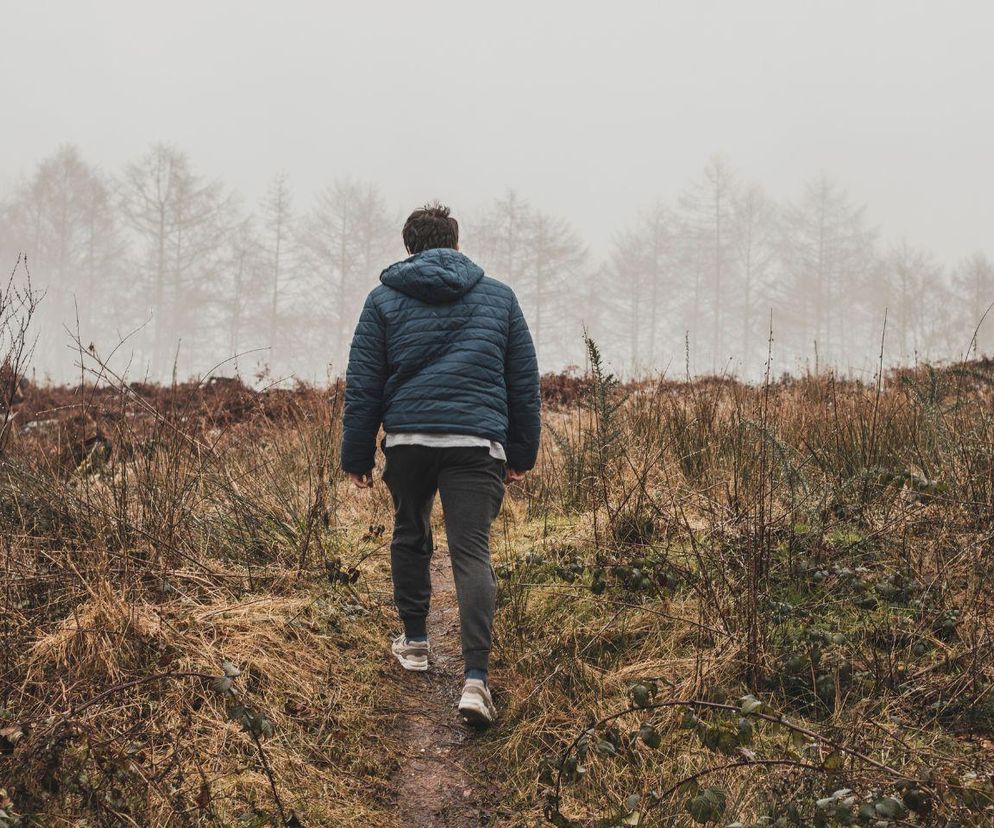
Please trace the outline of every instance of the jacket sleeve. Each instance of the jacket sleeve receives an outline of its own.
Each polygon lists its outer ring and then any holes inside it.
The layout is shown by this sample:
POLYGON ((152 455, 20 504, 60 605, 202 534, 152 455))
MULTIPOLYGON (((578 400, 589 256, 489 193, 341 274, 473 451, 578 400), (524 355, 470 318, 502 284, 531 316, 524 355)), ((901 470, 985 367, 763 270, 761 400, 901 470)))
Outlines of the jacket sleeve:
POLYGON ((508 467, 520 471, 527 471, 534 467, 538 454, 541 424, 539 372, 533 341, 516 296, 512 302, 505 365, 505 380, 507 392, 509 429, 506 452, 508 467))
POLYGON ((387 379, 387 365, 384 320, 370 293, 366 300, 359 318, 351 345, 346 376, 345 401, 341 457, 343 471, 361 474, 371 471, 375 460, 376 438, 382 417, 384 387, 387 379))

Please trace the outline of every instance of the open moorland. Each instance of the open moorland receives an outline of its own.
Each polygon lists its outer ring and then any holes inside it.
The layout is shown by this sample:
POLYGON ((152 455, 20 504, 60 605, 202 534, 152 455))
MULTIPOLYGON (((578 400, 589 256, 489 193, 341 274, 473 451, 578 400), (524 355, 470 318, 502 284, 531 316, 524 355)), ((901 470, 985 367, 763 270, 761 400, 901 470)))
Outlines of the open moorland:
POLYGON ((508 491, 492 540, 499 590, 493 686, 502 717, 486 734, 465 731, 453 711, 459 676, 457 627, 442 523, 438 525, 432 631, 436 663, 425 676, 402 673, 386 646, 397 627, 388 579, 389 497, 381 483, 365 493, 352 489, 337 470, 341 387, 252 390, 230 378, 164 387, 128 383, 95 365, 78 387, 37 387, 6 373, 0 476, 0 826, 678 826, 991 825, 994 818, 994 590, 994 366, 984 361, 887 373, 866 384, 824 374, 745 385, 729 379, 615 381, 590 342, 586 372, 544 378, 545 426, 539 468, 508 491))

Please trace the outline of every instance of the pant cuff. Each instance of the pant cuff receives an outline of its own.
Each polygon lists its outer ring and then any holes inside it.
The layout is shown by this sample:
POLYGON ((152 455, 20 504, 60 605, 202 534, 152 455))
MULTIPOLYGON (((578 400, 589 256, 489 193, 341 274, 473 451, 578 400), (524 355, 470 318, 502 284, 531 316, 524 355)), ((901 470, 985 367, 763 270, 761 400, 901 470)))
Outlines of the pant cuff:
POLYGON ((489 660, 490 652, 487 650, 474 650, 464 652, 464 670, 476 669, 485 671, 489 671, 489 660))
POLYGON ((409 638, 414 637, 422 637, 427 635, 426 616, 417 616, 415 617, 405 617, 401 619, 403 623, 404 627, 405 636, 409 638))

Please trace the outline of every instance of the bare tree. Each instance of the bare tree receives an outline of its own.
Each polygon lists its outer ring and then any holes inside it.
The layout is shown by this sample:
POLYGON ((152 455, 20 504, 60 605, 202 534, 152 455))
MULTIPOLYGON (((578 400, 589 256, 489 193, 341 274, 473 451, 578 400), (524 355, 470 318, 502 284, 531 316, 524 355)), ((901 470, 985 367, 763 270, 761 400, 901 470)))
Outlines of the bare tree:
POLYGON ((533 207, 510 190, 469 224, 467 250, 485 269, 515 289, 531 327, 537 350, 549 363, 568 361, 573 333, 578 344, 581 340, 580 314, 570 299, 572 289, 587 277, 588 250, 567 221, 533 207))
MULTIPOLYGON (((675 272, 679 229, 671 210, 658 199, 652 206, 638 215, 634 224, 615 235, 610 258, 610 269, 615 287, 603 298, 618 297, 626 309, 623 313, 629 341, 628 348, 631 371, 636 374, 646 368, 658 368, 660 361, 660 348, 674 345, 674 337, 668 341, 660 335, 661 323, 675 313, 673 276, 675 272)), ((671 317, 668 329, 674 329, 671 317)), ((678 340, 683 331, 677 331, 678 340)))
POLYGON ((941 267, 936 264, 936 278, 927 278, 922 281, 921 291, 917 299, 915 335, 915 347, 925 360, 941 360, 962 354, 964 346, 964 339, 958 323, 958 310, 954 292, 941 267))
POLYGON ((741 319, 741 334, 740 357, 742 366, 748 371, 752 363, 752 350, 755 342, 765 340, 766 334, 758 328, 757 323, 767 324, 766 314, 757 311, 769 309, 771 300, 769 292, 771 271, 776 253, 777 209, 759 185, 752 184, 737 191, 733 197, 733 250, 741 287, 737 303, 741 319))
POLYGON ((473 230, 469 235, 467 248, 486 270, 516 289, 523 286, 528 265, 527 239, 533 211, 530 205, 512 190, 508 190, 503 197, 495 200, 492 206, 472 223, 473 230))
POLYGON ((736 174, 727 161, 716 155, 710 159, 699 179, 693 182, 680 196, 679 205, 687 244, 693 248, 692 256, 698 265, 692 316, 692 325, 704 324, 701 318, 701 291, 710 287, 711 359, 712 370, 717 370, 720 360, 724 360, 725 295, 734 289, 734 275, 732 265, 731 244, 734 237, 734 212, 733 207, 737 185, 736 174))
POLYGON ((963 329, 971 332, 977 330, 976 339, 970 343, 973 351, 986 354, 994 351, 994 323, 988 310, 994 301, 994 265, 986 254, 978 252, 970 256, 959 265, 954 276, 954 283, 960 298, 960 304, 963 310, 962 319, 963 329))
POLYGON ((881 263, 881 274, 877 285, 880 295, 878 303, 888 309, 888 320, 892 325, 898 348, 897 357, 903 365, 921 353, 924 345, 924 333, 928 323, 927 317, 938 309, 925 306, 922 301, 933 285, 942 285, 942 269, 928 251, 910 245, 905 238, 891 244, 881 263))
POLYGON ((540 211, 533 211, 527 230, 527 258, 530 281, 525 306, 533 321, 532 330, 537 352, 560 362, 566 350, 566 338, 571 331, 579 343, 581 334, 575 306, 570 300, 571 287, 585 278, 584 268, 587 258, 587 249, 566 221, 540 211), (549 353, 555 349, 551 343, 555 343, 561 353, 549 353))
POLYGON ((228 353, 224 355, 233 357, 236 372, 241 368, 243 351, 252 351, 263 346, 270 319, 269 291, 272 274, 270 252, 259 239, 256 223, 253 218, 245 218, 227 237, 227 253, 222 266, 230 275, 230 296, 225 304, 228 315, 228 353), (256 332, 254 337, 249 337, 249 332, 256 332))
POLYGON ((221 288, 224 273, 221 260, 223 239, 234 227, 234 199, 219 182, 204 180, 194 173, 186 155, 172 145, 156 144, 142 157, 125 168, 121 190, 121 208, 136 236, 142 256, 141 267, 151 285, 151 294, 147 306, 154 320, 150 362, 152 374, 162 377, 168 369, 168 355, 177 339, 188 336, 197 341, 206 339, 204 306, 213 291, 221 288))
POLYGON ((38 164, 31 176, 19 185, 3 211, 3 229, 0 247, 9 257, 23 252, 31 262, 36 288, 46 298, 37 311, 40 346, 35 355, 37 367, 57 375, 73 362, 66 349, 67 340, 62 334, 65 328, 76 328, 78 315, 83 337, 92 337, 98 325, 107 325, 108 304, 98 288, 98 280, 104 284, 113 282, 122 243, 113 203, 110 183, 100 172, 86 162, 75 147, 66 145, 38 164))
POLYGON ((642 248, 643 241, 637 228, 623 228, 615 235, 606 270, 609 280, 618 289, 614 295, 620 300, 614 314, 619 319, 616 336, 617 347, 621 347, 623 332, 627 332, 628 365, 631 372, 636 375, 642 368, 643 354, 641 348, 644 310, 647 306, 646 297, 646 274, 643 267, 644 254, 642 248))
POLYGON ((375 285, 375 278, 382 269, 394 259, 400 246, 397 222, 391 220, 383 199, 376 187, 346 179, 339 179, 321 191, 309 213, 302 220, 298 240, 302 262, 320 282, 320 288, 327 299, 325 317, 334 333, 329 359, 339 370, 343 369, 354 321, 363 295, 375 285))
POLYGON ((279 173, 272 181, 263 205, 263 218, 266 237, 265 249, 271 276, 271 298, 268 323, 270 355, 271 361, 275 364, 280 360, 280 292, 288 262, 288 244, 292 238, 293 228, 292 199, 287 173, 279 173))
POLYGON ((800 200, 787 208, 783 225, 782 250, 787 277, 785 304, 791 314, 798 348, 804 350, 803 340, 813 341, 819 356, 841 365, 853 349, 848 333, 861 301, 856 294, 873 266, 875 233, 867 226, 863 208, 853 205, 846 192, 822 175, 807 184, 800 200))

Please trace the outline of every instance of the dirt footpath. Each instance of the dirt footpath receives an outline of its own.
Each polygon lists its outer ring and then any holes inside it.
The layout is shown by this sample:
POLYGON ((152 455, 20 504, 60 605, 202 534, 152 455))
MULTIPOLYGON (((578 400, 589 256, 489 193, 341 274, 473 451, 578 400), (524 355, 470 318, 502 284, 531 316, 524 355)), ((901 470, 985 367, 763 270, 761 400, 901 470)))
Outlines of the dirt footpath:
POLYGON ((459 620, 455 589, 447 550, 439 549, 434 554, 432 566, 433 595, 428 625, 432 651, 428 673, 406 672, 394 663, 400 685, 396 738, 404 751, 399 758, 400 766, 394 777, 398 824, 411 828, 476 828, 493 825, 491 813, 496 801, 495 789, 489 779, 481 753, 481 736, 463 723, 456 709, 462 685, 459 620))

